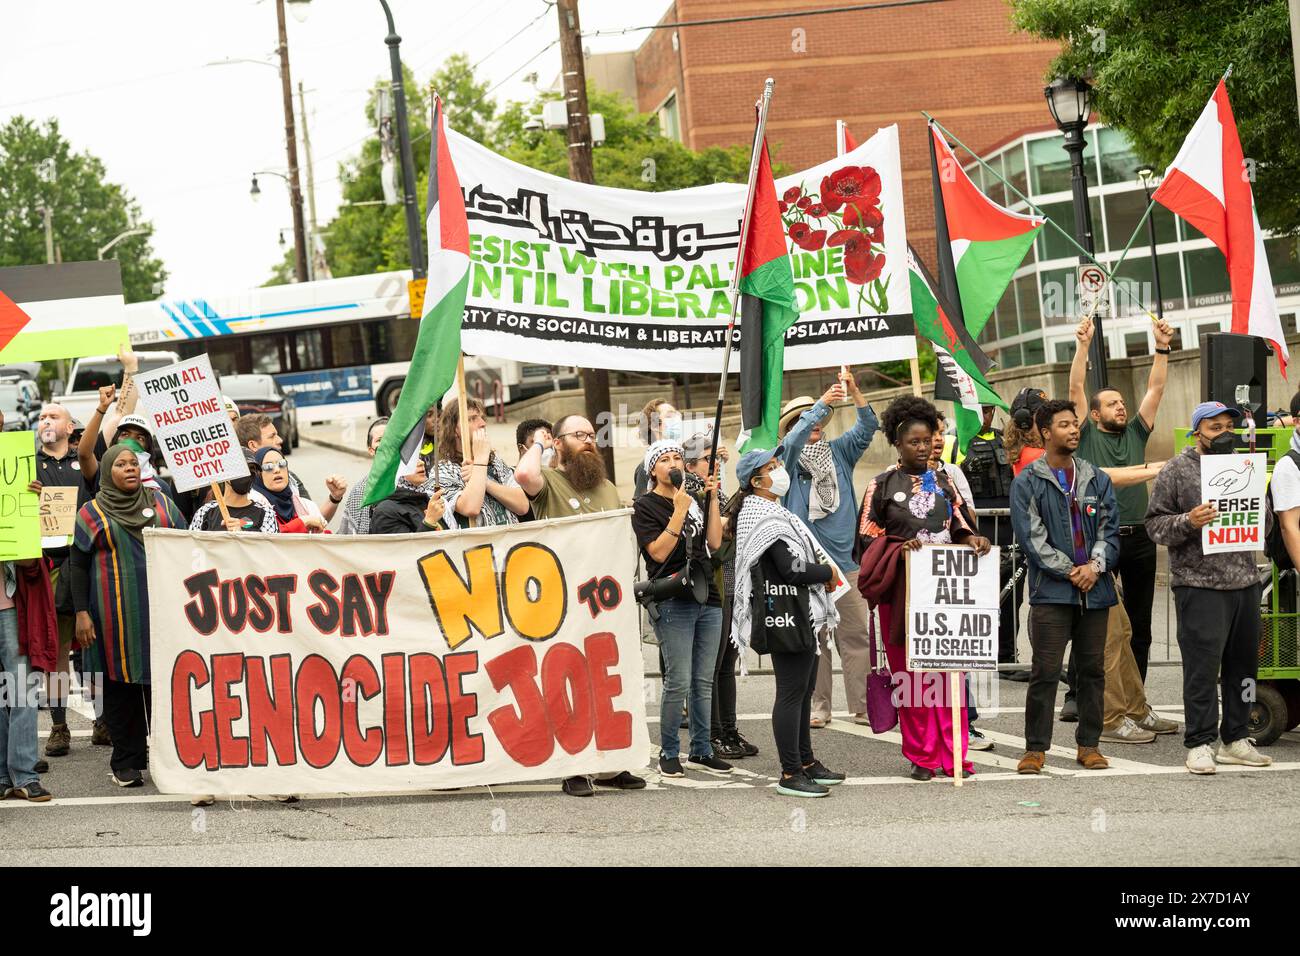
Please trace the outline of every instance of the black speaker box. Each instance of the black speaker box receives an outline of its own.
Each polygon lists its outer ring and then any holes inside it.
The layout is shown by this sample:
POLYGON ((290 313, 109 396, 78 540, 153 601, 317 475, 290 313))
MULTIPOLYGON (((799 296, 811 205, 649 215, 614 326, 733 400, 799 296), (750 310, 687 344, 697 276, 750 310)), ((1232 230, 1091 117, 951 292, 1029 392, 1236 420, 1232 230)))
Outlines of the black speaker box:
POLYGON ((1271 351, 1266 341, 1260 337, 1231 333, 1207 333, 1200 337, 1201 363, 1201 392, 1203 401, 1216 401, 1250 412, 1258 428, 1267 425, 1267 369, 1271 351))

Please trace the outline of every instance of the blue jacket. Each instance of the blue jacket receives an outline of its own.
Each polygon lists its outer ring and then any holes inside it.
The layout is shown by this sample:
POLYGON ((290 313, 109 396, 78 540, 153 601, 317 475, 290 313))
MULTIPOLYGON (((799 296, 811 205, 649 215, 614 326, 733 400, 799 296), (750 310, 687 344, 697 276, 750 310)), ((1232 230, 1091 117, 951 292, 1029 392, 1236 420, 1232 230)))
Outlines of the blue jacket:
POLYGON ((869 446, 878 428, 877 417, 869 405, 857 409, 857 421, 852 429, 830 442, 839 485, 839 504, 837 510, 815 522, 809 522, 809 501, 812 485, 811 474, 799 465, 798 460, 814 425, 831 412, 829 406, 819 400, 792 426, 782 442, 784 449, 784 465, 791 478, 790 489, 781 503, 810 527, 818 541, 841 570, 847 573, 856 569, 857 563, 851 558, 856 536, 858 502, 853 483, 853 472, 858 462, 869 446))
POLYGON ((1119 512, 1112 482, 1106 474, 1086 460, 1075 458, 1075 494, 1081 515, 1085 549, 1090 558, 1100 560, 1102 572, 1092 590, 1086 593, 1079 591, 1067 578, 1075 565, 1073 535, 1068 499, 1044 455, 1037 459, 1014 479, 1011 488, 1011 518, 1016 538, 1028 559, 1030 604, 1072 604, 1088 609, 1107 608, 1118 602, 1112 573, 1119 559, 1119 512))

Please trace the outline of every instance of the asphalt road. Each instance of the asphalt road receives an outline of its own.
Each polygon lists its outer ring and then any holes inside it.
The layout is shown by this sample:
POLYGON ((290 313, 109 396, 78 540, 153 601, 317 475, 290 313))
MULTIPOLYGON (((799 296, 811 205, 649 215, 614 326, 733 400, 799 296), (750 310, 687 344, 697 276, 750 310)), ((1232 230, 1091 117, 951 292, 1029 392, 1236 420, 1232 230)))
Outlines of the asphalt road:
MULTIPOLYGON (((483 865, 591 863, 634 865, 872 864, 1137 865, 1294 865, 1300 861, 1300 734, 1289 733, 1267 750, 1276 763, 1266 771, 1224 767, 1215 777, 1194 777, 1183 770, 1181 735, 1160 737, 1153 745, 1110 747, 1111 771, 1085 773, 1072 762, 1074 725, 1058 723, 1047 773, 1035 779, 1013 773, 1022 748, 1024 684, 994 681, 993 698, 982 700, 980 725, 996 744, 994 752, 973 754, 978 774, 958 790, 950 780, 911 782, 894 733, 876 737, 839 715, 812 739, 819 759, 851 778, 824 800, 791 800, 771 787, 779 771, 768 722, 773 690, 771 675, 755 674, 740 681, 741 730, 763 751, 726 778, 689 770, 685 780, 660 780, 652 770, 654 752, 646 754, 647 791, 600 791, 594 799, 568 798, 553 781, 485 789, 392 796, 336 795, 282 805, 268 797, 223 801, 207 809, 191 808, 187 797, 160 795, 152 786, 123 792, 107 779, 107 750, 90 746, 88 711, 69 714, 74 736, 72 755, 54 759, 44 782, 57 799, 45 805, 0 801, 8 865, 478 864, 483 865)), ((365 462, 305 444, 292 457, 293 468, 317 490, 329 470, 358 478, 365 462)), ((1153 667, 1147 686, 1151 700, 1165 716, 1181 718, 1180 676, 1177 666, 1153 667)), ((658 714, 651 704, 650 737, 657 750, 658 714)))

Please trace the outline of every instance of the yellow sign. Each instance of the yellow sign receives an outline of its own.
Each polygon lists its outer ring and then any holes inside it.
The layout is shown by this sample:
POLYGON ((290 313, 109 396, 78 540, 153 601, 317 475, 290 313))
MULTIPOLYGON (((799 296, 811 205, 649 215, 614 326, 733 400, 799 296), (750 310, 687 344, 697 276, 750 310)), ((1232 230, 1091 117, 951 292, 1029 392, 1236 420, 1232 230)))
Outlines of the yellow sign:
POLYGON ((414 318, 422 318, 424 298, 427 284, 427 278, 421 278, 408 281, 408 295, 410 306, 410 315, 414 318))

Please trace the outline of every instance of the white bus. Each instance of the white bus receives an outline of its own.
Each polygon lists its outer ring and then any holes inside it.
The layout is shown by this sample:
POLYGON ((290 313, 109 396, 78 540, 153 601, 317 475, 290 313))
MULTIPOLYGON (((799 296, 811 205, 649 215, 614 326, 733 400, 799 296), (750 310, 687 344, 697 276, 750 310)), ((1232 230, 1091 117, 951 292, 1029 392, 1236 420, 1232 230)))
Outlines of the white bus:
MULTIPOLYGON (((272 375, 283 391, 293 396, 301 422, 391 414, 407 373, 419 323, 411 317, 407 289, 409 270, 251 289, 231 294, 136 303, 125 307, 132 346, 138 351, 165 350, 179 353, 183 360, 206 351, 217 374, 262 373, 272 375)), ((576 382, 574 368, 466 357, 467 390, 490 406, 499 401, 506 403, 576 382)))

